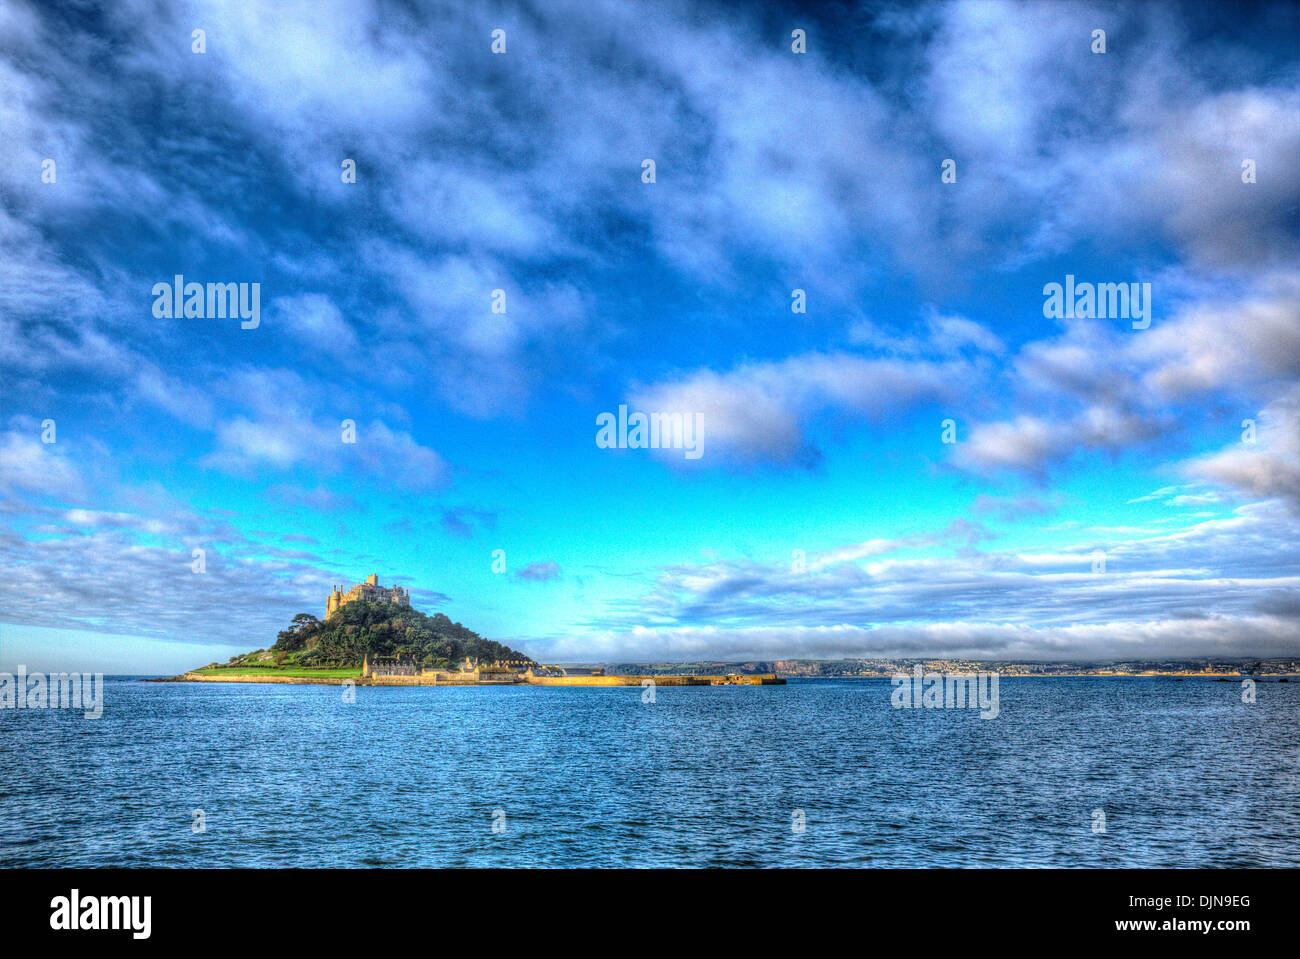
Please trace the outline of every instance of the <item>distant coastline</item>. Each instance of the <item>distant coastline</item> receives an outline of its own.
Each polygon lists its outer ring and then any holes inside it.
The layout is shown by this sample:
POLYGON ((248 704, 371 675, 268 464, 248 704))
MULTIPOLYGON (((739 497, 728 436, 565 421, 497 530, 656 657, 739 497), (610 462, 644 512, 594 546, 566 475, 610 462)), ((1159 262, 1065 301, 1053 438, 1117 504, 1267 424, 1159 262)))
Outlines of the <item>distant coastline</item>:
POLYGON ((359 686, 416 686, 420 687, 501 685, 634 687, 647 686, 741 686, 784 685, 786 680, 773 674, 738 673, 654 675, 608 674, 583 667, 570 676, 550 670, 484 669, 478 668, 459 672, 429 671, 407 674, 374 674, 365 669, 337 669, 313 671, 304 669, 282 669, 274 667, 210 666, 156 682, 207 682, 341 685, 349 682, 359 686))
POLYGON ((1102 664, 1009 662, 964 660, 861 660, 746 662, 656 663, 569 667, 575 675, 558 675, 551 666, 546 676, 531 670, 443 672, 432 675, 366 675, 362 667, 325 669, 238 665, 210 665, 154 682, 218 682, 337 685, 349 681, 365 686, 531 685, 540 686, 641 686, 651 681, 660 686, 781 685, 788 679, 887 679, 921 665, 926 672, 953 674, 994 671, 1004 678, 1196 678, 1228 680, 1250 678, 1283 680, 1300 679, 1300 659, 1270 658, 1233 663, 1220 661, 1156 662, 1135 661, 1102 664))
POLYGON ((781 660, 760 664, 787 678, 888 678, 900 673, 908 673, 918 664, 927 672, 945 673, 996 672, 1003 678, 1026 677, 1069 677, 1128 678, 1151 677, 1206 678, 1287 677, 1300 676, 1300 657, 1148 659, 1113 661, 1036 662, 1032 661, 955 659, 909 659, 781 660))

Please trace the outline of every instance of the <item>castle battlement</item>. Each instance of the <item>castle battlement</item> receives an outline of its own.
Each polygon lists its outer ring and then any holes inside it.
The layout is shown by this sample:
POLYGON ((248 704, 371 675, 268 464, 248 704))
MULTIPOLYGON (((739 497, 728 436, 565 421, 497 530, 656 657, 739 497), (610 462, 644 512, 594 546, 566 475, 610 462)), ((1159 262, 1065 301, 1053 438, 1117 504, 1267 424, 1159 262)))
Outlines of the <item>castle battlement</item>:
POLYGON ((370 602, 386 602, 401 605, 410 606, 409 594, 407 590, 397 586, 386 588, 379 585, 377 574, 371 574, 365 582, 354 585, 347 592, 343 592, 340 586, 336 585, 327 600, 326 619, 348 603, 362 600, 370 602))

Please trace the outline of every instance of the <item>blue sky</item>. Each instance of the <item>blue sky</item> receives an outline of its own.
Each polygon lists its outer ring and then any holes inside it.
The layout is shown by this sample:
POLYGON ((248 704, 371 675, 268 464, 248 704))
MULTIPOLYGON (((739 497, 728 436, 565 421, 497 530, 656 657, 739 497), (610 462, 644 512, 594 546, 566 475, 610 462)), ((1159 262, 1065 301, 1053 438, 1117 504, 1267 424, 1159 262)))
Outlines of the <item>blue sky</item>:
POLYGON ((163 673, 269 644, 294 612, 321 612, 328 589, 371 574, 409 587, 414 601, 547 661, 622 661, 914 655, 1043 659, 1300 654, 1300 97, 1294 4, 1232 12, 1201 4, 954 3, 750 11, 732 4, 279 4, 273 18, 242 3, 118 3, 94 15, 74 5, 9 3, 0 10, 0 375, 0 665, 163 673), (262 321, 154 317, 152 287, 179 273, 191 281, 260 283, 262 321), (597 447, 595 418, 618 407, 699 415, 705 453, 597 447), (1092 283, 1151 283, 1150 321, 1045 318, 1043 287, 1070 275, 1092 283), (192 550, 206 550, 206 573, 191 572, 192 550), (792 313, 792 290, 806 291, 807 313, 792 313), (792 30, 806 31, 807 53, 791 51, 792 30))

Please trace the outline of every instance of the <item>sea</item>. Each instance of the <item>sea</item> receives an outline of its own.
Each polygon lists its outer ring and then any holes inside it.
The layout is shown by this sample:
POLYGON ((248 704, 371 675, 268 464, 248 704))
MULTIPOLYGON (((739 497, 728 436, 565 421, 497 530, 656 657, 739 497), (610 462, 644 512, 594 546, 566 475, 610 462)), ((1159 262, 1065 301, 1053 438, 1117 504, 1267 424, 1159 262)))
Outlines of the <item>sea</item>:
POLYGON ((1259 679, 1253 703, 1243 702, 1241 682, 1195 678, 1001 678, 997 718, 983 719, 978 709, 894 709, 889 680, 791 680, 786 686, 658 687, 651 698, 639 687, 527 687, 355 688, 309 685, 154 683, 125 677, 107 679, 101 719, 68 709, 0 710, 0 866, 41 867, 1241 867, 1300 865, 1300 683, 1259 679))

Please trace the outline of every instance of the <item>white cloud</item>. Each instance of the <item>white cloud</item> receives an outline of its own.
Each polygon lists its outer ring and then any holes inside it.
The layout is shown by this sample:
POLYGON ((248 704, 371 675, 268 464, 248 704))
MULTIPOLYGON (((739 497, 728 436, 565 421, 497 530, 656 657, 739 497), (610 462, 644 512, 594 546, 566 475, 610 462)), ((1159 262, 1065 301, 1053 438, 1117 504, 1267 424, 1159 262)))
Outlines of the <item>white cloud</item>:
POLYGON ((1300 385, 1258 413, 1254 444, 1247 444, 1244 440, 1219 452, 1187 462, 1183 467, 1192 476, 1226 486, 1253 497, 1282 497, 1300 508, 1300 385))
POLYGON ((363 411, 376 409, 374 402, 316 385, 290 370, 242 368, 230 372, 217 385, 217 393, 230 413, 215 426, 215 448, 199 461, 205 467, 248 478, 295 469, 331 476, 350 471, 373 482, 383 480, 407 490, 431 490, 448 482, 451 468, 435 450, 424 446, 407 432, 391 427, 379 418, 362 416, 363 411), (344 441, 344 420, 352 420, 356 442, 344 441))
POLYGON ((346 356, 358 354, 358 338, 338 307, 328 296, 316 292, 273 300, 267 321, 271 325, 281 325, 315 354, 346 356))
POLYGON ((1288 549, 1300 532, 1300 520, 1276 504, 1254 504, 1225 517, 1184 524, 1169 531, 1080 530, 1074 545, 1040 550, 975 551, 964 547, 952 555, 933 556, 915 552, 951 539, 942 533, 854 544, 809 555, 801 571, 787 562, 729 561, 661 568, 638 604, 588 621, 598 640, 576 632, 553 651, 604 659, 760 658, 886 655, 959 655, 1038 659, 1113 658, 1123 656, 1279 655, 1300 653, 1300 622, 1286 612, 1300 602, 1300 580, 1288 549), (1099 549, 1107 559, 1103 572, 1093 564, 1099 549))
POLYGON ((1034 416, 1020 415, 1010 422, 977 423, 970 431, 969 436, 957 444, 954 462, 965 468, 979 470, 996 470, 1009 469, 1030 472, 1041 470, 1046 463, 1068 454, 1072 447, 1072 438, 1066 424, 1050 422, 1034 416))
POLYGON ((810 465, 818 455, 805 431, 808 419, 820 411, 831 410, 876 420, 902 414, 921 401, 953 396, 977 377, 977 367, 965 360, 875 359, 848 353, 809 353, 774 362, 749 362, 722 374, 707 369, 653 385, 633 387, 628 400, 632 408, 648 411, 698 412, 702 417, 702 430, 711 458, 717 451, 723 459, 759 460, 810 465))
POLYGON ((1174 398, 1221 389, 1244 394, 1279 379, 1300 377, 1300 273, 1289 271, 1268 274, 1255 288, 1236 298, 1222 297, 1190 304, 1173 317, 1156 323, 1131 341, 1129 356, 1146 367, 1141 379, 1157 398, 1174 398))
POLYGON ((80 500, 86 493, 87 487, 80 470, 57 443, 48 444, 41 442, 39 426, 28 435, 10 431, 0 433, 0 485, 10 496, 16 489, 64 500, 80 500))
MULTIPOLYGON (((1012 363, 1011 405, 1033 409, 1000 421, 976 422, 953 452, 954 465, 985 473, 1011 469, 1043 478, 1051 467, 1082 451, 1122 452, 1175 432, 1187 432, 1196 426, 1195 409, 1177 405, 1212 398, 1244 397, 1247 402, 1267 402, 1300 376, 1300 273, 1271 271, 1240 291, 1185 303, 1147 329, 1116 333, 1097 320, 1068 321, 1060 336, 1024 343, 1012 363)), ((1266 465, 1257 457, 1254 468, 1266 465)))
POLYGON ((1292 617, 1260 615, 1127 621, 1069 626, 1039 627, 1009 623, 946 623, 867 627, 852 625, 721 628, 702 626, 674 627, 638 627, 588 638, 575 636, 530 641, 531 654, 550 660, 622 662, 767 661, 801 658, 824 659, 863 658, 944 658, 1013 661, 1093 661, 1292 656, 1300 649, 1300 624, 1292 617))

